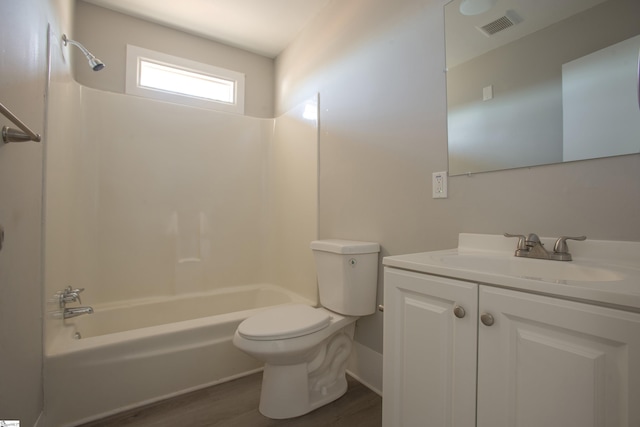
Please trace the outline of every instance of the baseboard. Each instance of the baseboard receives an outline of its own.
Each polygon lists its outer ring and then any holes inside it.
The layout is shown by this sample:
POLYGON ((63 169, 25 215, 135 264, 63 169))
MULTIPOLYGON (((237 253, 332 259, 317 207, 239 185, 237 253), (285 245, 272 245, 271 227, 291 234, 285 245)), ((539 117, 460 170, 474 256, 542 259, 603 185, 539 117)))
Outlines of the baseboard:
POLYGON ((382 354, 375 351, 357 342, 354 342, 347 368, 348 374, 382 397, 382 364, 383 358, 382 354))

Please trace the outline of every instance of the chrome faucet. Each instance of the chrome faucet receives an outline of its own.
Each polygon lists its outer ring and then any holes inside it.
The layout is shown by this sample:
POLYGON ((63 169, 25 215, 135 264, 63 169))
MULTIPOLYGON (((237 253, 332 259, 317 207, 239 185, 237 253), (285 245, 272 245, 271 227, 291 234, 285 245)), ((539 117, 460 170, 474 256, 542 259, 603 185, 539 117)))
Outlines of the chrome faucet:
POLYGON ((84 291, 84 288, 73 289, 69 286, 63 290, 57 293, 59 300, 60 307, 63 308, 67 303, 76 302, 81 303, 80 293, 84 291))
POLYGON ((518 238, 517 248, 514 255, 518 257, 564 261, 571 261, 572 257, 568 250, 566 240, 575 240, 582 241, 586 240, 586 236, 572 237, 563 236, 557 239, 554 245, 553 252, 550 252, 545 249, 543 244, 535 233, 532 233, 527 236, 504 233, 504 237, 514 237, 518 238))
MULTIPOLYGON (((58 291, 55 296, 62 311, 62 318, 64 319, 76 317, 85 314, 92 314, 94 311, 92 307, 66 307, 66 304, 76 302, 81 303, 80 293, 84 291, 84 288, 80 288, 74 289, 70 286, 61 291, 58 291)), ((60 314, 59 310, 55 315, 57 318, 60 314)))
POLYGON ((64 308, 63 313, 63 317, 64 319, 71 318, 86 314, 92 314, 94 311, 92 307, 72 307, 68 308, 64 308))

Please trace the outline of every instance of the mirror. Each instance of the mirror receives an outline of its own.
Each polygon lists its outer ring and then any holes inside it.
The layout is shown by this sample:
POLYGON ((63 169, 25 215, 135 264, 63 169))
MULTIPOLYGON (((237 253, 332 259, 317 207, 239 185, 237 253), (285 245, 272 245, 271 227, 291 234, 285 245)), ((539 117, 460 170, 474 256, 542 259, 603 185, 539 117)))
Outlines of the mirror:
POLYGON ((635 153, 640 153, 640 117, 638 79, 640 40, 640 0, 454 0, 445 5, 445 36, 446 44, 449 175, 457 175, 635 153))

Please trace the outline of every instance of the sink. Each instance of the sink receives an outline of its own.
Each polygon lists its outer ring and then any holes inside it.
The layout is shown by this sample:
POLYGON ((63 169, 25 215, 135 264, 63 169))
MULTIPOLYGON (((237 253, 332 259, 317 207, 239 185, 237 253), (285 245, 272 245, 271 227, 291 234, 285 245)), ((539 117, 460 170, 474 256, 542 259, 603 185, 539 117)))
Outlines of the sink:
POLYGON ((467 254, 458 252, 444 255, 434 256, 434 261, 438 262, 445 266, 458 269, 477 271, 495 274, 525 278, 550 282, 606 282, 622 280, 626 277, 617 272, 604 268, 596 267, 573 262, 567 262, 517 258, 512 256, 483 254, 467 254))
MULTIPOLYGON (((573 261, 561 261, 514 257, 515 242, 500 235, 489 235, 460 233, 457 248, 435 251, 384 257, 383 266, 449 278, 502 287, 551 296, 625 307, 640 313, 640 242, 627 241, 608 241, 590 239, 570 244, 573 261)), ((540 237, 545 247, 553 247, 556 238, 540 237)))

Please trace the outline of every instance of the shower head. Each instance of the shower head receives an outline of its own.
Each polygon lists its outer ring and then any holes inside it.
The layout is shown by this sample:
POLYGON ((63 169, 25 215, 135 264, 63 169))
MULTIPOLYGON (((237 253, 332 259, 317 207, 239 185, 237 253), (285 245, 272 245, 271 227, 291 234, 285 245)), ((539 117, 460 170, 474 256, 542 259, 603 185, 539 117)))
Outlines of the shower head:
POLYGON ((95 71, 101 71, 105 66, 105 64, 88 51, 83 45, 73 40, 67 38, 66 34, 63 34, 62 39, 64 45, 70 44, 75 46, 79 48, 83 53, 87 59, 91 68, 95 71))

